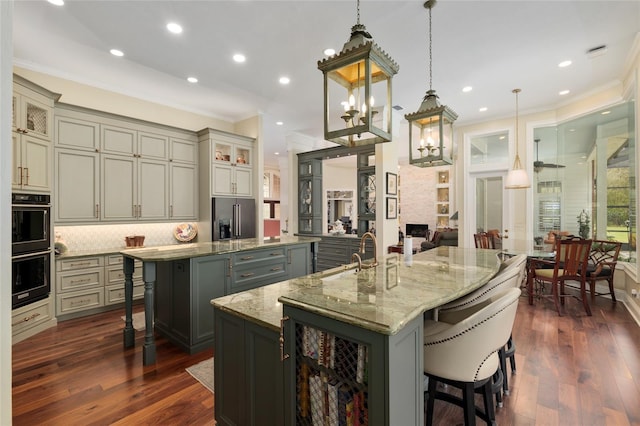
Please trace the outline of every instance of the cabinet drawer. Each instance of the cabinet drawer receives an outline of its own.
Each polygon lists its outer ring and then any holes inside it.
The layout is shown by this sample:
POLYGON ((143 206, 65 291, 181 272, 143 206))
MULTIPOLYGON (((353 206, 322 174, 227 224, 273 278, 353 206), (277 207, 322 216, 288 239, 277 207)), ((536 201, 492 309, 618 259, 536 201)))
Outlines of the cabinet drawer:
POLYGON ((24 330, 32 327, 42 322, 44 322, 52 318, 51 306, 48 299, 42 300, 17 309, 12 312, 12 334, 14 335, 24 330))
POLYGON ((59 271, 75 270, 89 268, 98 267, 103 266, 103 256, 96 256, 94 257, 86 257, 67 259, 56 260, 56 270, 59 271))
POLYGON ((285 258, 285 247, 276 247, 272 249, 255 250, 234 254, 232 259, 233 263, 232 264, 234 268, 266 260, 275 260, 281 258, 285 258))
POLYGON ((104 287, 100 288, 56 295, 56 310, 58 315, 104 306, 104 287))
MULTIPOLYGON (((114 284, 124 285, 124 281, 125 277, 122 267, 114 266, 106 268, 105 267, 107 276, 105 284, 109 285, 114 284)), ((142 283, 142 268, 136 265, 133 275, 134 286, 137 283, 142 283)))
MULTIPOLYGON (((125 300, 125 291, 123 285, 110 285, 105 287, 105 303, 106 305, 124 302, 125 300)), ((135 300, 140 299, 144 297, 144 285, 133 285, 133 299, 135 300)))
POLYGON ((76 271, 58 272, 56 276, 57 292, 62 293, 75 290, 96 287, 100 287, 104 285, 103 276, 104 270, 101 268, 94 268, 90 269, 84 269, 76 271))
POLYGON ((237 268, 233 269, 233 278, 229 293, 233 293, 280 281, 286 280, 288 276, 286 260, 285 259, 276 262, 264 260, 259 264, 255 264, 247 268, 237 268))

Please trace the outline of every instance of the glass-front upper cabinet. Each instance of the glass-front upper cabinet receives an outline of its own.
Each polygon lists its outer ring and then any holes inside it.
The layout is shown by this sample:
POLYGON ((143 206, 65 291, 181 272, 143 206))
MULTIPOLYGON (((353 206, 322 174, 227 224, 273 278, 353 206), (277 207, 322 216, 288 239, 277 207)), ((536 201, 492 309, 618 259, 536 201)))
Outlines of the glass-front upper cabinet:
POLYGON ((245 166, 251 166, 252 162, 251 147, 243 145, 226 143, 216 141, 215 146, 215 151, 214 160, 217 162, 225 162, 227 163, 245 166))

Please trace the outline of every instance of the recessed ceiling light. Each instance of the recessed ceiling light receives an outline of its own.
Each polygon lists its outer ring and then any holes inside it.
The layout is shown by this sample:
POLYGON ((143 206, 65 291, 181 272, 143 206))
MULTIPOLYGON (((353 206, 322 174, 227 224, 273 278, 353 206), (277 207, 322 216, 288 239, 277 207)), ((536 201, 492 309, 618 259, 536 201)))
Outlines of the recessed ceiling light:
POLYGON ((178 34, 182 33, 183 29, 182 26, 174 22, 171 22, 166 25, 167 30, 171 32, 171 33, 178 34))
POLYGON ((64 4, 64 0, 48 0, 48 2, 54 5, 59 6, 63 6, 64 4))
POLYGON ((282 121, 278 121, 277 120, 276 125, 281 126, 284 124, 282 121))
POLYGON ((188 77, 187 80, 188 82, 193 83, 197 83, 198 81, 199 80, 195 77, 188 77))
POLYGON ((242 54, 237 53, 239 54, 233 54, 233 60, 238 63, 243 63, 246 61, 246 57, 242 54))
POLYGON ((112 55, 120 57, 124 56, 124 53, 121 51, 117 49, 111 49, 110 52, 112 55))
POLYGON ((566 60, 561 62, 558 64, 558 67, 562 68, 570 66, 572 63, 572 61, 570 60, 566 60))
POLYGON ((277 156, 281 154, 278 152, 274 152, 274 156, 275 155, 277 156))
POLYGON ((489 109, 486 107, 481 107, 480 109, 479 107, 479 112, 485 112, 489 109))
POLYGON ((607 110, 608 111, 604 111, 600 114, 603 115, 607 115, 611 113, 611 111, 607 110))
POLYGON ((563 90, 559 92, 559 95, 563 96, 569 94, 570 92, 570 90, 563 90))
POLYGON ((467 86, 463 88, 462 91, 466 93, 467 92, 469 92, 473 90, 472 86, 467 86))
POLYGON ((279 81, 281 85, 286 85, 290 83, 290 79, 288 77, 284 76, 282 77, 280 77, 279 81))
POLYGON ((503 136, 502 134, 500 137, 499 135, 499 140, 504 140, 505 138, 504 134, 503 136))
POLYGON ((574 132, 577 130, 575 128, 571 128, 570 130, 569 128, 569 132, 574 132))
POLYGON ((323 53, 327 56, 331 56, 335 54, 335 49, 331 48, 326 48, 323 53))

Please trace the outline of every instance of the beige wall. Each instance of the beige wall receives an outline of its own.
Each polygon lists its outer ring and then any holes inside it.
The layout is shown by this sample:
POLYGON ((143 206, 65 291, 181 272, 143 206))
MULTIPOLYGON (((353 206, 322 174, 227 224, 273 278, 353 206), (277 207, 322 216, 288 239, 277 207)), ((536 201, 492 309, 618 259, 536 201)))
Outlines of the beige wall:
POLYGON ((229 132, 235 132, 234 124, 229 122, 165 106, 71 81, 30 70, 14 67, 14 73, 19 75, 51 91, 61 94, 60 102, 111 113, 171 126, 194 131, 198 131, 208 127, 229 132))

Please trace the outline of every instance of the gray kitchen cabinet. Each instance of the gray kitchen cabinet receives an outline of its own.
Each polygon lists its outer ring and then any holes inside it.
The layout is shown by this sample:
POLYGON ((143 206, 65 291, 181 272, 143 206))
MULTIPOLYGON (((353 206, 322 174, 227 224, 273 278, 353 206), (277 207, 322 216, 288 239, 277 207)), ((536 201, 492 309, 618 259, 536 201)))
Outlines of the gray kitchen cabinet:
POLYGON ((287 267, 286 245, 273 248, 254 250, 232 254, 232 278, 229 282, 226 290, 226 294, 236 293, 287 279, 288 278, 287 267))
POLYGON ((54 220, 58 223, 76 223, 117 221, 160 221, 170 219, 196 220, 198 213, 197 148, 196 135, 190 132, 63 104, 58 104, 56 108, 55 131, 55 195, 54 220))
POLYGON ((312 265, 312 254, 307 243, 303 245, 299 245, 287 246, 287 260, 288 278, 291 279, 306 275, 310 273, 315 272, 312 265))
POLYGON ((53 105, 59 96, 18 76, 14 76, 14 88, 12 100, 12 190, 42 192, 49 193, 52 189, 52 149, 53 105))
POLYGON ((198 170, 195 164, 172 162, 170 165, 170 182, 169 193, 170 197, 169 204, 169 219, 193 219, 197 218, 198 206, 198 170))
POLYGON ((317 266, 317 272, 322 271, 344 265, 353 263, 352 258, 353 253, 358 253, 363 260, 372 258, 374 249, 372 241, 368 238, 365 242, 365 254, 359 253, 360 243, 360 238, 355 236, 321 236, 322 240, 318 243, 317 266))
POLYGON ((225 389, 225 392, 215 392, 215 402, 216 420, 219 425, 240 425, 279 426, 284 424, 284 377, 283 364, 280 359, 279 333, 272 329, 260 326, 252 322, 216 309, 214 319, 216 329, 215 338, 215 347, 226 349, 216 352, 214 383, 215 389, 225 389))
POLYGON ((64 148, 64 149, 55 148, 55 188, 54 219, 55 223, 78 222, 96 222, 100 220, 100 157, 98 153, 64 148))
POLYGON ((284 425, 313 424, 313 406, 329 406, 329 424, 346 424, 344 406, 351 402, 354 407, 353 415, 359 412, 361 425, 364 419, 368 419, 368 425, 417 425, 423 422, 422 403, 422 378, 415 372, 423 370, 422 342, 423 318, 419 316, 409 322, 396 334, 386 335, 284 304, 283 308, 284 328, 284 357, 289 356, 284 362, 284 392, 285 416, 284 425), (309 399, 300 398, 298 390, 301 386, 309 388, 309 399), (329 402, 324 403, 318 399, 323 397, 326 391, 330 395, 329 402), (320 348, 317 352, 312 348, 320 348))
POLYGON ((168 200, 169 168, 167 161, 153 160, 116 155, 102 155, 102 186, 101 190, 102 200, 101 219, 106 221, 167 219, 169 206, 168 200))
POLYGON ((225 295, 225 287, 230 279, 230 257, 225 255, 191 258, 158 263, 157 268, 157 279, 155 289, 155 326, 156 330, 187 352, 191 354, 198 352, 212 345, 214 331, 210 300, 225 295))

